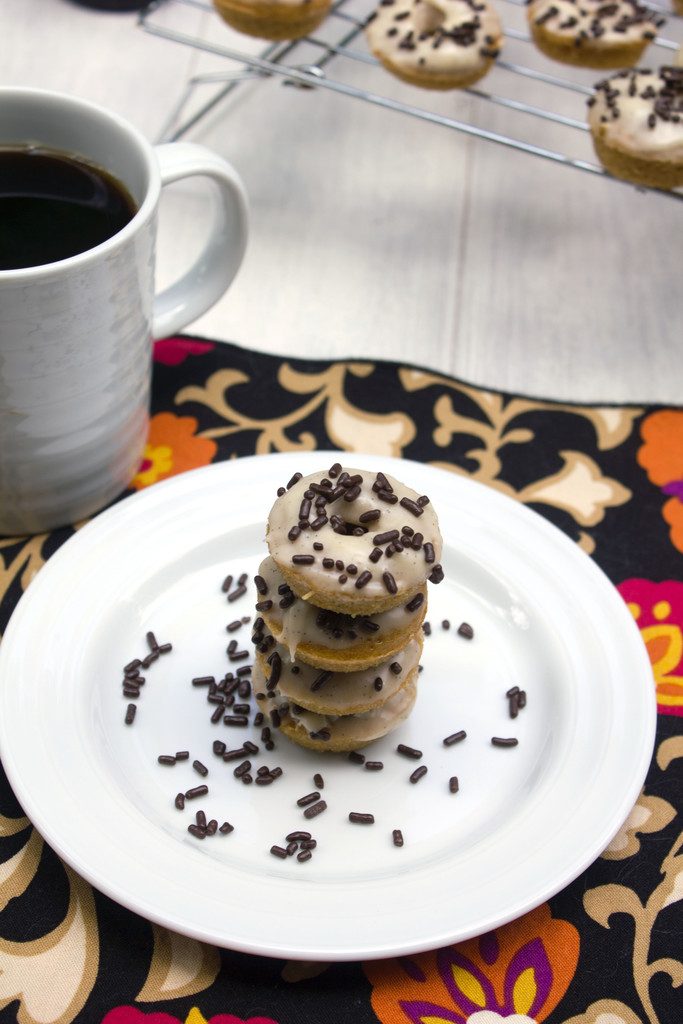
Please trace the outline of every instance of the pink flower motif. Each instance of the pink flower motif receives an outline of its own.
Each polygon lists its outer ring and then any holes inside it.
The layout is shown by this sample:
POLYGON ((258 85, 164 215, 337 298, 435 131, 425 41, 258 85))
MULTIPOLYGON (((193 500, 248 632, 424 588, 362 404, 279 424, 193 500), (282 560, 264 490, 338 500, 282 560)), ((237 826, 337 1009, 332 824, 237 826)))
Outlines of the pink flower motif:
POLYGON ((161 1012, 152 1011, 148 1013, 131 1006, 123 1006, 110 1010, 100 1024, 199 1024, 200 1020, 206 1024, 278 1024, 273 1019, 260 1016, 246 1019, 229 1014, 219 1014, 207 1019, 195 1008, 190 1013, 185 1022, 174 1016, 161 1012))
POLYGON ((641 578, 632 578, 621 583, 618 588, 639 628, 652 665, 659 713, 683 716, 683 583, 673 580, 656 582, 641 578))
POLYGON ((215 344, 182 337, 173 337, 155 341, 153 353, 154 361, 169 366, 178 366, 191 355, 203 355, 215 349, 215 344))

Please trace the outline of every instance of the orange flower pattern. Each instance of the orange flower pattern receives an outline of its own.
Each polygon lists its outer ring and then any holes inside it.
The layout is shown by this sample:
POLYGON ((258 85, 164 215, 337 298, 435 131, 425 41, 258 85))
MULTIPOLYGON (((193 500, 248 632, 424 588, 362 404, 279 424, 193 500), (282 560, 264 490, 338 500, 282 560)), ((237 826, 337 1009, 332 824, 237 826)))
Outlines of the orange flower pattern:
POLYGON ((639 627, 652 664, 659 712, 683 716, 683 583, 671 580, 660 583, 655 583, 645 579, 634 578, 623 582, 617 589, 627 603, 639 627))
POLYGON ((154 483, 185 471, 209 464, 216 454, 217 446, 214 441, 195 434, 199 423, 192 416, 180 417, 168 412, 163 412, 156 415, 151 419, 148 438, 142 463, 130 486, 136 490, 140 490, 154 483))
POLYGON ((539 1024, 549 1015, 564 995, 576 971, 579 951, 579 932, 568 922, 552 918, 548 904, 543 905, 516 921, 480 937, 430 953, 384 961, 366 963, 363 968, 372 985, 372 1007, 382 1024, 462 1024, 498 1020, 515 1015, 539 1024))
POLYGON ((641 436, 644 442, 637 455, 638 462, 646 471, 650 481, 660 487, 665 495, 671 496, 663 505, 662 514, 670 529, 670 537, 673 544, 679 551, 683 553, 683 411, 669 409, 655 412, 646 418, 641 427, 641 436))

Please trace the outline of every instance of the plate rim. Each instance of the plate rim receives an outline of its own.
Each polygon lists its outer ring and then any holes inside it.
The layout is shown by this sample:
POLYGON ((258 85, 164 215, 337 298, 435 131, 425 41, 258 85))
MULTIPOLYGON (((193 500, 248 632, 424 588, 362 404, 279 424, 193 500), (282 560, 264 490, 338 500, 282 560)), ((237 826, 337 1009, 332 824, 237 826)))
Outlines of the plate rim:
MULTIPOLYGON (((203 942, 257 955, 289 959, 310 959, 337 962, 407 955, 468 939, 513 920, 544 902, 565 888, 593 863, 619 830, 636 800, 648 771, 654 744, 657 717, 654 686, 646 700, 647 687, 642 687, 643 704, 648 712, 640 721, 640 758, 633 763, 629 783, 604 823, 576 861, 571 872, 550 880, 530 898, 512 899, 502 911, 465 930, 453 928, 429 941, 395 940, 392 945, 362 942, 352 948, 337 949, 331 956, 321 957, 314 947, 295 948, 285 943, 240 941, 233 936, 218 936, 215 931, 174 914, 172 910, 159 910, 106 879, 106 868, 101 871, 83 862, 39 812, 36 828, 60 857, 89 883, 121 905, 153 922, 203 942)), ((132 509, 162 500, 165 493, 189 487, 188 480, 201 476, 228 474, 246 463, 263 463, 264 455, 253 455, 214 463, 167 479, 118 502, 93 519, 70 538, 50 557, 17 604, 8 624, 0 651, 0 683, 4 674, 5 662, 12 652, 15 631, 21 631, 24 615, 30 615, 32 587, 50 587, 53 574, 60 572, 62 562, 71 558, 73 548, 107 530, 132 509)), ((269 453, 265 458, 292 465, 312 458, 360 463, 380 460, 393 473, 400 464, 413 465, 443 475, 444 482, 458 480, 458 485, 488 493, 488 497, 548 534, 575 556, 581 552, 567 535, 538 513, 497 490, 461 474, 451 474, 441 467, 427 463, 361 453, 331 450, 310 452, 269 453)), ((6 687, 0 685, 0 752, 10 784, 22 808, 33 824, 35 807, 31 793, 26 790, 12 752, 12 741, 7 730, 6 687)), ((614 584, 592 559, 582 553, 584 569, 613 593, 615 610, 621 606, 614 584)), ((634 648, 639 650, 642 668, 651 671, 642 639, 624 604, 622 622, 630 622, 634 648)))

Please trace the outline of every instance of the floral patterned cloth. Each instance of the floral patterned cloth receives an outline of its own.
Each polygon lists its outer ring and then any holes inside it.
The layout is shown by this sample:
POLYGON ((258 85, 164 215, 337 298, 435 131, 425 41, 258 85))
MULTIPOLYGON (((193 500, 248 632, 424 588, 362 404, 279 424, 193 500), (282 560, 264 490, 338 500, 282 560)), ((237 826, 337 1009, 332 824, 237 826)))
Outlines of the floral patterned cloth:
MULTIPOLYGON (((571 405, 500 394, 414 367, 386 363, 283 360, 200 339, 181 337, 156 343, 152 418, 146 453, 130 489, 139 490, 192 467, 256 452, 339 448, 408 457, 468 475, 538 510, 589 552, 616 585, 639 626, 651 659, 660 713, 654 758, 643 792, 625 824, 599 859, 569 888, 519 920, 471 941, 410 957, 355 965, 284 962, 218 950, 150 924, 99 894, 58 860, 21 812, 4 777, 0 778, 0 1024, 500 1024, 679 1024, 683 1019, 682 917, 683 871, 681 808, 683 745, 683 410, 657 408, 571 405)), ((0 631, 31 578, 74 530, 64 529, 34 538, 0 538, 0 631)))

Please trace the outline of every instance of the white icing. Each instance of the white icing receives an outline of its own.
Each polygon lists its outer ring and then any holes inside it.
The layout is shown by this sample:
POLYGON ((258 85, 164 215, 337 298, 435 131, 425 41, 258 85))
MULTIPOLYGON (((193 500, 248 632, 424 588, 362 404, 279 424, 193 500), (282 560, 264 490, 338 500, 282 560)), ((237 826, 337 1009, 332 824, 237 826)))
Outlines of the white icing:
MULTIPOLYGON (((414 704, 417 692, 415 683, 408 683, 380 707, 360 714, 343 716, 321 715, 306 711, 294 713, 290 705, 287 714, 295 724, 300 724, 311 734, 327 728, 330 733, 330 743, 363 744, 384 736, 408 716, 414 704)), ((273 709, 279 709, 290 702, 282 695, 274 695, 258 701, 259 706, 266 716, 273 709)), ((254 667, 253 676, 256 690, 263 690, 265 686, 265 678, 258 662, 254 667)))
MULTIPOLYGON (((360 514, 378 508, 382 514, 376 521, 366 524, 368 532, 360 537, 335 533, 329 521, 317 531, 305 529, 295 541, 289 541, 288 534, 292 526, 297 523, 304 494, 310 483, 318 483, 327 475, 322 471, 308 476, 299 481, 274 504, 268 522, 267 543, 271 554, 278 563, 304 575, 312 591, 351 600, 355 597, 386 598, 390 596, 382 577, 385 570, 393 574, 397 587, 397 601, 412 595, 423 585, 435 565, 440 562, 442 543, 436 515, 431 503, 425 506, 421 515, 416 516, 398 503, 391 505, 379 499, 372 489, 376 473, 344 467, 350 476, 360 474, 363 478, 362 491, 356 501, 348 502, 341 498, 326 507, 326 515, 338 514, 347 522, 359 523, 360 514), (368 560, 375 545, 372 538, 388 531, 400 529, 407 524, 433 545, 435 556, 433 565, 426 562, 424 548, 416 551, 410 548, 388 558, 385 552, 375 565, 368 560), (355 564, 358 571, 356 576, 350 575, 343 586, 337 581, 341 571, 324 569, 323 557, 341 560, 346 565, 355 564), (292 555, 314 555, 315 561, 312 565, 300 566, 292 564, 292 555), (372 578, 363 589, 356 589, 355 582, 364 570, 372 572, 372 578), (324 543, 324 551, 316 552, 313 547, 314 542, 324 543)), ((398 497, 416 501, 418 494, 393 478, 386 476, 398 497)), ((380 547, 386 552, 387 544, 380 547)))
POLYGON ((665 83, 659 72, 635 71, 625 75, 616 75, 607 79, 610 89, 617 92, 616 105, 620 116, 614 118, 603 89, 596 88, 595 103, 590 107, 588 118, 591 130, 601 136, 608 145, 618 150, 644 158, 669 160, 675 162, 683 162, 683 109, 677 122, 656 117, 654 127, 649 127, 648 118, 654 113, 654 99, 643 98, 642 93, 648 86, 659 92, 665 83), (628 95, 633 89, 631 83, 635 83, 635 95, 628 95))
POLYGON ((532 0, 527 9, 529 22, 535 25, 540 17, 544 21, 539 27, 542 31, 562 40, 573 41, 583 33, 587 34, 588 39, 582 38, 582 45, 601 46, 620 46, 654 36, 658 15, 639 4, 625 0, 550 0, 532 0), (602 33, 595 37, 592 29, 597 24, 602 33), (624 31, 617 31, 615 26, 623 26, 624 31), (633 18, 637 19, 631 24, 627 23, 633 18))
POLYGON ((313 692, 310 687, 320 675, 321 670, 300 662, 296 662, 297 674, 292 673, 292 664, 284 647, 277 645, 268 652, 267 657, 274 651, 278 653, 283 664, 276 690, 289 701, 307 708, 313 707, 320 713, 336 715, 347 715, 352 709, 369 710, 384 703, 405 684, 407 678, 418 665, 422 647, 421 641, 412 639, 404 649, 391 658, 370 668, 355 672, 332 672, 321 687, 313 692), (383 681, 381 690, 376 690, 374 684, 376 679, 383 681), (390 665, 398 665, 402 671, 396 673, 391 670, 390 665))
MULTIPOLYGON (((407 611, 405 602, 390 610, 370 616, 371 620, 380 628, 370 634, 358 626, 354 627, 348 616, 338 616, 345 626, 340 637, 334 637, 329 629, 323 629, 316 625, 320 610, 308 602, 298 599, 285 610, 279 606, 278 586, 284 583, 284 579, 273 559, 268 557, 260 564, 259 573, 268 586, 268 594, 259 596, 259 600, 273 600, 273 606, 264 615, 276 630, 279 642, 287 647, 290 657, 294 659, 298 647, 302 644, 308 644, 334 651, 347 651, 352 655, 354 646, 372 640, 382 639, 404 630, 423 616, 426 600, 414 611, 407 611), (355 640, 347 634, 350 627, 358 634, 355 640)), ((328 617, 336 614, 327 612, 328 617)))
POLYGON ((481 54, 481 50, 499 49, 502 41, 502 29, 497 13, 488 4, 465 0, 396 0, 394 4, 378 6, 376 16, 366 30, 372 52, 380 58, 383 54, 393 65, 417 72, 443 74, 453 73, 465 75, 479 69, 483 72, 489 65, 492 57, 481 54), (461 30, 462 26, 473 23, 475 27, 472 45, 464 45, 444 33, 461 30), (414 49, 405 48, 406 42, 416 44, 414 49), (412 32, 412 36, 406 40, 407 32, 412 32))

